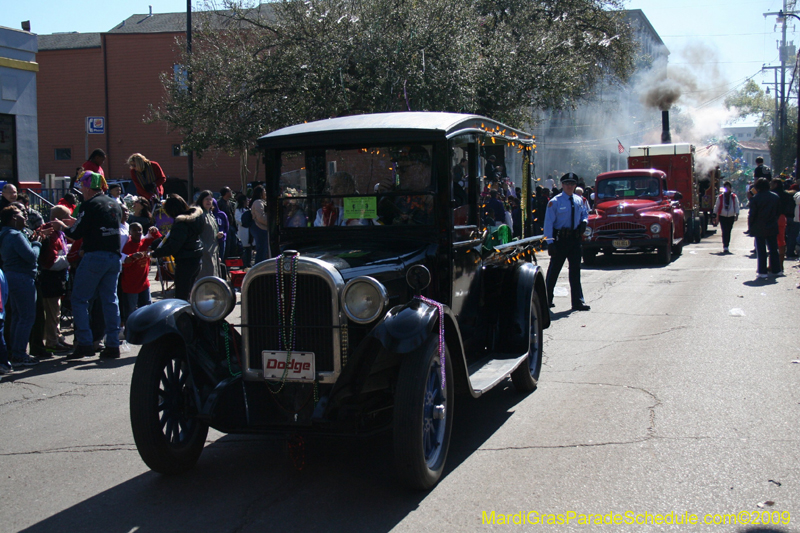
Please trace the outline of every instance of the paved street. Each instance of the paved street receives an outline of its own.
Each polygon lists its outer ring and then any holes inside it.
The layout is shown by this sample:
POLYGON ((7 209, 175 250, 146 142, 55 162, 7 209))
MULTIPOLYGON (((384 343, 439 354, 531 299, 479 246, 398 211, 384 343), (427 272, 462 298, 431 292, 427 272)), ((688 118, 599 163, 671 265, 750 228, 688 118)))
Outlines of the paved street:
POLYGON ((570 313, 566 266, 560 278, 553 324, 545 333, 545 359, 538 390, 525 398, 508 383, 478 400, 458 399, 447 474, 431 493, 413 493, 398 487, 393 477, 389 435, 359 441, 307 440, 303 453, 290 455, 283 441, 268 437, 223 435, 212 431, 196 470, 176 478, 151 473, 140 459, 133 442, 128 417, 128 391, 137 346, 116 362, 51 360, 0 381, 1 531, 68 532, 194 531, 233 532, 278 531, 502 531, 516 526, 482 525, 483 514, 537 513, 698 515, 698 525, 583 525, 574 520, 548 529, 555 531, 743 531, 745 526, 703 525, 704 514, 791 513, 791 523, 775 529, 800 532, 800 438, 798 434, 800 355, 797 339, 799 263, 786 262, 787 277, 755 282, 755 259, 748 256, 753 240, 743 235, 744 219, 734 226, 733 255, 722 255, 719 234, 689 246, 668 266, 657 265, 655 255, 603 258, 583 273, 583 287, 591 312, 570 313))

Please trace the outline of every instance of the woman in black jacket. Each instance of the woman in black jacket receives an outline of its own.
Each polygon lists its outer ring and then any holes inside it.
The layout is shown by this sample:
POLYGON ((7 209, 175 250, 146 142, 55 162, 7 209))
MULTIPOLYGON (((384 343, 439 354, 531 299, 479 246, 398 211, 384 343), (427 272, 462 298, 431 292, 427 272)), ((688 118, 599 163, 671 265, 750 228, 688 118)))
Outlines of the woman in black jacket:
POLYGON ((200 238, 204 223, 203 210, 198 207, 190 207, 179 195, 173 194, 164 201, 163 209, 174 221, 168 233, 150 256, 159 257, 173 256, 175 261, 175 298, 189 300, 192 287, 200 271, 202 252, 203 248, 200 238))

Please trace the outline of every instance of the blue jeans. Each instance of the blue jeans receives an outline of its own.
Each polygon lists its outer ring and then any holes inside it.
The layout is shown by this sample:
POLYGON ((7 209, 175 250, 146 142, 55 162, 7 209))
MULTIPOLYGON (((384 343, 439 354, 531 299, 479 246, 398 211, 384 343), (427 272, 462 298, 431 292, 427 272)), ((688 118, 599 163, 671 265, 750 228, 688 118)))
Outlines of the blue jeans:
POLYGON ((119 254, 98 251, 86 253, 82 259, 77 269, 73 286, 72 299, 75 334, 78 345, 85 346, 91 346, 93 342, 89 314, 89 302, 94 296, 101 302, 105 324, 106 346, 115 347, 119 345, 118 337, 120 316, 117 295, 117 287, 118 279, 121 269, 121 263, 119 254))
POLYGON ((254 222, 249 229, 254 239, 254 244, 256 252, 255 254, 254 265, 269 258, 269 232, 258 227, 254 222))
POLYGON ((141 293, 124 293, 125 303, 127 312, 126 316, 128 317, 136 310, 141 307, 152 304, 151 303, 150 289, 148 285, 141 293))
POLYGON ((9 271, 5 271, 9 289, 8 303, 10 318, 10 350, 11 359, 18 361, 26 357, 29 338, 35 320, 36 308, 36 290, 33 276, 29 273, 20 273, 9 271))

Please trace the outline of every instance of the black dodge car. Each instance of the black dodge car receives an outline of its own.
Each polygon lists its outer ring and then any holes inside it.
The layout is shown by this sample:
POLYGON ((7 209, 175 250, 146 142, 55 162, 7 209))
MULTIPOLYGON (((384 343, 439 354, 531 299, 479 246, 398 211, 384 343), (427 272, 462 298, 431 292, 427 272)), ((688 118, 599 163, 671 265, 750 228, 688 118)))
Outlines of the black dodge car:
POLYGON ((533 253, 541 238, 530 234, 533 137, 481 116, 444 113, 408 112, 345 117, 287 127, 259 138, 267 174, 268 217, 274 225, 270 246, 275 257, 255 265, 244 277, 241 293, 241 321, 227 322, 237 297, 224 280, 212 277, 197 280, 190 301, 164 300, 136 311, 127 322, 129 342, 143 344, 133 372, 130 407, 133 434, 142 459, 156 472, 175 473, 192 468, 201 453, 209 426, 226 433, 365 434, 392 429, 397 476, 408 486, 427 490, 439 481, 447 457, 455 403, 459 393, 478 397, 510 376, 517 389, 529 393, 536 388, 542 361, 542 329, 549 326, 544 278, 533 253), (521 237, 512 238, 508 227, 483 208, 485 185, 505 177, 521 189, 521 237), (498 170, 494 176, 483 176, 488 167, 498 170))

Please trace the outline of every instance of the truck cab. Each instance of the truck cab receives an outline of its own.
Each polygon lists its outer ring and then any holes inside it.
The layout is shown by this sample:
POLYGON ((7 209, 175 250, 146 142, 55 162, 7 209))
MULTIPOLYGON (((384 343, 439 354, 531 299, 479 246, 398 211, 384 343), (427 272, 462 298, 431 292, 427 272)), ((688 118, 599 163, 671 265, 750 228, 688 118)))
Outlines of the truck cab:
POLYGON ((667 178, 664 172, 652 169, 638 170, 625 170, 603 173, 596 177, 594 207, 590 212, 587 229, 583 239, 583 259, 586 264, 592 264, 599 252, 607 254, 657 251, 661 263, 668 264, 674 255, 680 254, 684 234, 684 211, 680 205, 681 193, 667 189, 667 178))

